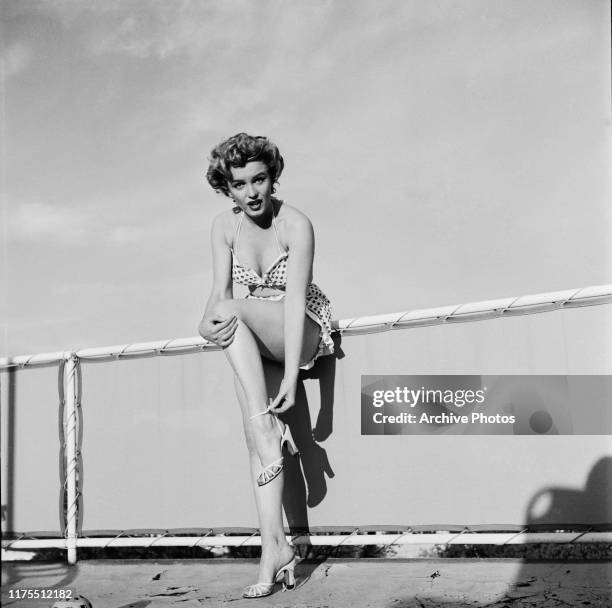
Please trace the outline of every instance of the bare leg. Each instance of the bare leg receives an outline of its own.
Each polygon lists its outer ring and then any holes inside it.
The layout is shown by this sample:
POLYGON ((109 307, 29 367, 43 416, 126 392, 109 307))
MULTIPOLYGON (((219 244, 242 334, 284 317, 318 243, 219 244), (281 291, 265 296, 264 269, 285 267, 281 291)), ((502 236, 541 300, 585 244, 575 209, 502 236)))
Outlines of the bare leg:
POLYGON ((260 351, 256 340, 252 332, 243 321, 239 319, 233 341, 224 351, 233 369, 242 391, 241 405, 246 427, 253 431, 252 438, 259 460, 259 471, 266 466, 281 456, 278 430, 274 421, 270 415, 264 415, 253 418, 250 417, 266 410, 268 399, 260 351))
MULTIPOLYGON (((272 415, 250 417, 266 410, 268 398, 261 354, 280 361, 284 361, 284 308, 282 302, 270 302, 239 300, 226 300, 218 304, 216 312, 224 316, 237 315, 238 321, 233 342, 224 350, 236 376, 236 388, 242 411, 261 533, 262 551, 258 582, 271 582, 276 571, 291 559, 293 551, 286 541, 282 523, 282 502, 283 476, 282 472, 268 484, 258 487, 256 480, 263 468, 281 457, 280 434, 272 415)), ((313 355, 318 341, 318 329, 312 320, 305 318, 305 328, 302 361, 313 355)))
POLYGON ((271 580, 276 570, 288 562, 293 554, 293 550, 287 542, 283 528, 282 511, 283 473, 271 482, 261 487, 257 485, 257 478, 261 471, 260 459, 256 447, 254 435, 249 419, 245 415, 247 402, 245 393, 236 376, 235 381, 236 392, 242 409, 245 435, 250 461, 251 477, 257 509, 262 543, 262 553, 257 581, 267 582, 271 580))

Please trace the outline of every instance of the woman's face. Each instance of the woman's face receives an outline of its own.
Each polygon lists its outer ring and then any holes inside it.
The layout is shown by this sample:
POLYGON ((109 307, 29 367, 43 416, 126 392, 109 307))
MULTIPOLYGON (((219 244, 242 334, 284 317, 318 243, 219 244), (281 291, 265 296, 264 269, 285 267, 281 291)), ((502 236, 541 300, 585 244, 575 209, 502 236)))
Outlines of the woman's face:
POLYGON ((258 217, 267 214, 272 206, 271 200, 272 184, 266 164, 260 161, 253 161, 248 163, 243 167, 231 168, 232 179, 228 184, 229 191, 237 206, 241 208, 246 214, 252 217, 258 217))

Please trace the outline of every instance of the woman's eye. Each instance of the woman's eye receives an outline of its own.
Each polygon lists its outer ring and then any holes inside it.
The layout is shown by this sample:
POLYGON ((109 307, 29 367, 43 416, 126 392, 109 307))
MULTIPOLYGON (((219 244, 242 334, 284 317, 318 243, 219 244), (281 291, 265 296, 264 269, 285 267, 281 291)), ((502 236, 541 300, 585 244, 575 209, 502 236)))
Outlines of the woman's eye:
POLYGON ((233 188, 236 189, 240 189, 245 185, 242 183, 235 183, 234 185, 233 183, 233 188))

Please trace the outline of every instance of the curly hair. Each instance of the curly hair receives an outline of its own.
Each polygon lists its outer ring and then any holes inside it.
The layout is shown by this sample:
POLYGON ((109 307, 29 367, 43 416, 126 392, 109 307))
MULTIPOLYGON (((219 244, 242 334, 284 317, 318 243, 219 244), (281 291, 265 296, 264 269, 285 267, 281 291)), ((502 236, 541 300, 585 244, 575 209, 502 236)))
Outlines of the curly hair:
MULTIPOLYGON (((211 152, 208 169, 206 175, 207 180, 214 190, 229 196, 228 182, 232 180, 231 167, 244 167, 248 162, 261 161, 266 165, 273 184, 277 183, 284 167, 284 161, 276 145, 263 136, 251 136, 245 133, 239 133, 217 145, 211 152)), ((276 192, 273 187, 272 192, 276 192)))

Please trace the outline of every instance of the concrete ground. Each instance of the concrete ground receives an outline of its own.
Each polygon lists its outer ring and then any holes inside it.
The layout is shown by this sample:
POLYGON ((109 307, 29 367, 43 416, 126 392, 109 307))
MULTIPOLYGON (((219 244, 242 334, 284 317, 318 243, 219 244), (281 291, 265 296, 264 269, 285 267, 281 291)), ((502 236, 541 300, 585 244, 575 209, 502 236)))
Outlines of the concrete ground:
POLYGON ((546 607, 611 607, 610 589, 612 563, 603 561, 529 562, 517 559, 338 559, 329 558, 320 560, 301 560, 296 569, 297 589, 283 593, 279 584, 271 596, 257 600, 241 599, 241 589, 255 580, 258 560, 218 559, 200 560, 85 560, 70 568, 66 563, 32 562, 3 563, 2 568, 2 605, 17 608, 51 607, 53 600, 15 599, 15 590, 69 589, 88 598, 95 608, 152 608, 171 606, 178 608, 229 606, 270 606, 298 608, 368 608, 427 608, 490 607, 501 608, 546 607))

